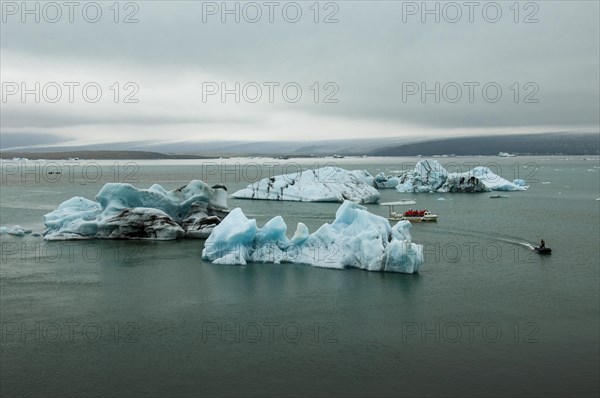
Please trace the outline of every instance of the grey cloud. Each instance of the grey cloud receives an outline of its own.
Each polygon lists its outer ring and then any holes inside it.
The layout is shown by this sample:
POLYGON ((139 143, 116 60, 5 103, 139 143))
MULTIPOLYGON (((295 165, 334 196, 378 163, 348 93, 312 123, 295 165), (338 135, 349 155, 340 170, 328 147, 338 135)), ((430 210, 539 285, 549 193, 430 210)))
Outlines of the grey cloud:
POLYGON ((135 125, 142 126, 165 125, 180 125, 189 124, 206 125, 224 123, 238 123, 244 125, 252 125, 257 123, 261 118, 228 118, 206 117, 173 117, 164 114, 154 115, 143 115, 133 113, 129 115, 111 115, 110 117, 99 115, 78 113, 74 112, 70 113, 61 113, 42 111, 29 112, 28 110, 21 109, 19 110, 12 110, 2 113, 2 120, 0 124, 3 128, 11 128, 9 129, 32 127, 39 128, 43 127, 48 128, 61 128, 75 126, 106 125, 135 125))
MULTIPOLYGON (((340 86, 339 104, 287 104, 279 102, 259 110, 265 112, 297 110, 319 115, 389 121, 444 128, 532 126, 549 125, 570 127, 598 125, 599 121, 599 6, 597 2, 537 2, 539 24, 514 23, 508 11, 508 3, 501 3, 505 12, 501 21, 495 24, 487 23, 478 16, 473 24, 463 20, 457 23, 420 23, 417 17, 411 17, 407 23, 402 22, 402 2, 339 2, 338 24, 314 24, 307 13, 299 24, 290 24, 278 17, 275 23, 220 23, 217 17, 210 17, 208 23, 202 23, 202 2, 141 2, 136 24, 115 24, 108 17, 97 23, 20 24, 10 20, 2 25, 2 50, 35 55, 44 58, 133 66, 145 72, 169 71, 175 79, 180 72, 202 71, 226 79, 241 81, 300 81, 305 88, 313 82, 335 82, 340 86), (478 82, 482 85, 494 81, 503 88, 503 100, 492 105, 480 97, 474 102, 434 103, 430 100, 423 104, 415 95, 407 102, 402 101, 402 83, 478 82), (522 85, 532 81, 539 87, 538 104, 524 104, 522 85), (509 87, 515 82, 521 83, 520 103, 512 103, 509 87)), ((135 123, 141 125, 157 123, 206 123, 205 117, 182 120, 165 115, 111 120, 77 115, 32 115, 8 113, 2 126, 56 127, 71 124, 135 123)), ((310 3, 302 3, 305 13, 310 3)))

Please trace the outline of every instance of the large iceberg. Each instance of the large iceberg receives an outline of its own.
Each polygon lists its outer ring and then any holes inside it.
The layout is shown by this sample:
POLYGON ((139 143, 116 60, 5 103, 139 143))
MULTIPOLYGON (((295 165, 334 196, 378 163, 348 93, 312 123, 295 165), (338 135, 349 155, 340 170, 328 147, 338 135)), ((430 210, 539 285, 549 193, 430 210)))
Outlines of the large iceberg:
POLYGON ((305 170, 301 172, 282 175, 262 179, 231 195, 235 198, 248 199, 260 199, 309 202, 342 202, 346 200, 361 203, 375 203, 379 200, 380 194, 373 186, 373 178, 368 172, 360 170, 349 171, 335 166, 328 166, 313 170, 305 170))
POLYGON ((399 183, 396 188, 397 191, 405 193, 411 192, 478 192, 501 191, 522 191, 528 189, 524 181, 519 181, 511 182, 495 174, 488 167, 478 166, 467 172, 463 173, 456 172, 450 173, 438 162, 434 160, 422 160, 417 163, 414 169, 406 172, 399 176, 399 183))
POLYGON ((308 228, 302 223, 298 223, 296 231, 291 239, 286 236, 287 226, 281 216, 274 217, 261 228, 257 227, 256 220, 247 218, 239 207, 234 209, 213 231, 205 243, 202 254, 203 258, 216 264, 243 265, 249 262, 268 263, 301 263, 320 267, 340 269, 349 268, 357 268, 373 271, 383 271, 409 273, 418 272, 423 260, 423 245, 412 243, 409 230, 411 226, 410 221, 400 221, 392 227, 386 218, 368 212, 365 207, 346 200, 337 211, 335 221, 331 224, 324 224, 316 232, 309 234, 308 228))
POLYGON ((168 240, 185 237, 196 238, 206 238, 228 213, 226 188, 221 185, 211 187, 201 181, 194 180, 185 186, 169 192, 156 183, 148 189, 139 189, 129 184, 113 183, 105 184, 96 197, 98 203, 82 197, 74 197, 64 202, 54 211, 43 216, 46 229, 44 239, 49 240, 86 239, 93 238, 126 239, 145 239, 168 240))

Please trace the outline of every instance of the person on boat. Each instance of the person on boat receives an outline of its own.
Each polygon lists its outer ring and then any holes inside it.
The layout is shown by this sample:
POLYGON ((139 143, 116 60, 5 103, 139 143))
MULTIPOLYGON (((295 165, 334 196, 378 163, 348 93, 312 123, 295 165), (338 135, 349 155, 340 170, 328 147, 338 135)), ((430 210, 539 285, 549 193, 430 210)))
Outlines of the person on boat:
POLYGON ((545 248, 545 242, 542 238, 540 245, 540 248, 543 248, 541 249, 545 248))

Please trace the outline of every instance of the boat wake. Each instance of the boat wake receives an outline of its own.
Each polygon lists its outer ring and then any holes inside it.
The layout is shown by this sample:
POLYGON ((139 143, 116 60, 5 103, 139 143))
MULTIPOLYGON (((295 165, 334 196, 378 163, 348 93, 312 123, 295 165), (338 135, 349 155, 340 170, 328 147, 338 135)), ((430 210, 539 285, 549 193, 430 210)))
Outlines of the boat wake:
POLYGON ((493 241, 501 242, 506 243, 517 246, 526 248, 533 251, 535 246, 519 237, 505 235, 495 234, 479 231, 459 229, 455 229, 433 228, 428 228, 427 232, 442 234, 450 234, 473 237, 482 238, 493 241))

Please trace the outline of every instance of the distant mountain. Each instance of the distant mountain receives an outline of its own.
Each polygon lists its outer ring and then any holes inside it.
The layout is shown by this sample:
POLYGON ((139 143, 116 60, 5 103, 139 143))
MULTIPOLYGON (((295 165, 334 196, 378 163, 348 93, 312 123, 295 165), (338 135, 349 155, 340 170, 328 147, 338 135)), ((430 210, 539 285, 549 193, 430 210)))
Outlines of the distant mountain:
POLYGON ((444 139, 393 146, 382 147, 369 153, 372 156, 415 156, 419 155, 428 156, 449 154, 462 155, 496 155, 500 152, 507 152, 522 155, 600 155, 600 134, 596 133, 585 134, 575 133, 548 133, 541 134, 465 137, 444 139))
POLYGON ((295 157, 340 155, 399 156, 468 155, 496 155, 500 152, 537 155, 600 155, 600 133, 556 133, 446 138, 428 140, 403 137, 314 141, 308 142, 282 141, 214 141, 210 142, 188 141, 182 142, 148 141, 123 142, 73 146, 64 141, 54 143, 58 138, 54 136, 46 138, 45 143, 33 141, 26 145, 25 139, 34 139, 37 135, 18 138, 2 133, 3 138, 0 155, 4 158, 18 157, 56 159, 74 158, 89 159, 164 159, 187 158, 210 158, 244 156, 278 156, 295 157), (7 146, 18 143, 22 145, 7 146))
POLYGON ((0 147, 0 151, 23 152, 64 152, 87 151, 139 151, 175 155, 188 155, 218 157, 223 156, 259 156, 263 155, 272 156, 322 156, 336 154, 361 154, 378 149, 386 145, 398 145, 404 143, 414 142, 415 139, 395 138, 349 139, 314 141, 310 142, 294 141, 182 141, 175 142, 163 141, 141 141, 80 145, 73 145, 64 140, 58 143, 48 143, 31 140, 25 145, 26 141, 13 139, 14 133, 4 133, 1 135, 9 137, 0 147), (20 142, 21 145, 8 145, 6 144, 20 142))

